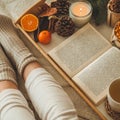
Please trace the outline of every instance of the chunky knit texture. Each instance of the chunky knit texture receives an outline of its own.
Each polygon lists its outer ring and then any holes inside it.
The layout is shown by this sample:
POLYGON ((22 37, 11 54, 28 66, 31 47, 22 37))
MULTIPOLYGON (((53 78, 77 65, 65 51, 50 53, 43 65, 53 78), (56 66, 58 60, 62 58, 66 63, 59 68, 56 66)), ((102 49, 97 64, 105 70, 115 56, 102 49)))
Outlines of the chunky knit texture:
POLYGON ((16 84, 17 84, 16 79, 16 75, 9 61, 8 60, 8 59, 3 51, 2 47, 0 45, 0 81, 3 80, 1 81, 6 80, 8 80, 14 82, 16 84))
POLYGON ((11 61, 14 66, 14 63, 20 75, 24 74, 23 73, 23 69, 24 71, 25 66, 27 66, 27 64, 31 63, 29 62, 37 61, 37 60, 29 50, 24 44, 22 41, 18 36, 16 32, 16 30, 10 18, 6 17, 7 16, 0 15, 0 42, 6 53, 8 57, 11 61))

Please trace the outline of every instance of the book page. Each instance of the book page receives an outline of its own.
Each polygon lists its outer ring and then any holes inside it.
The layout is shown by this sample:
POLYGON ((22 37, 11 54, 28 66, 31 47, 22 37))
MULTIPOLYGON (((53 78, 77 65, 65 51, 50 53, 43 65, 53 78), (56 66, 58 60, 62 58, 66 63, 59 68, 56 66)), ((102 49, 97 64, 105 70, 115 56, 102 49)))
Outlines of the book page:
POLYGON ((29 0, 29 3, 28 0, 1 0, 1 3, 4 4, 6 10, 8 14, 12 19, 15 23, 27 10, 28 10, 36 4, 41 1, 43 1, 47 3, 49 5, 51 5, 49 4, 55 0, 29 0))
POLYGON ((71 77, 72 77, 89 64, 94 60, 108 49, 111 47, 111 44, 99 33, 89 24, 88 24, 82 28, 72 35, 72 36, 65 40, 60 44, 53 49, 48 53, 59 66, 71 77))
POLYGON ((15 21, 18 19, 19 19, 20 16, 27 10, 36 3, 37 3, 38 0, 29 0, 29 2, 26 0, 8 0, 10 1, 6 0, 2 0, 0 1, 4 4, 5 8, 8 12, 12 19, 15 21))
POLYGON ((106 97, 106 93, 108 85, 114 80, 118 78, 120 78, 120 50, 114 47, 111 48, 97 59, 76 75, 72 78, 75 82, 85 93, 95 104, 101 103, 99 102, 101 101, 106 97))

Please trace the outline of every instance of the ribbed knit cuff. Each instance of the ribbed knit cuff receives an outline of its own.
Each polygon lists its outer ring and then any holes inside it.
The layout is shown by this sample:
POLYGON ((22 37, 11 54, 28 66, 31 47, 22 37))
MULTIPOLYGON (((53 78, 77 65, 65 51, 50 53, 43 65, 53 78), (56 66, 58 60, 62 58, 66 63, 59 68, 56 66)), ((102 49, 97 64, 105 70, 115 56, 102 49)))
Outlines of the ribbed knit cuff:
POLYGON ((0 81, 7 80, 14 82, 16 84, 17 84, 16 80, 16 76, 15 72, 12 67, 11 64, 8 59, 3 50, 1 46, 0 47, 0 81))
POLYGON ((30 56, 25 57, 19 64, 18 68, 17 66, 19 74, 22 76, 23 76, 23 74, 25 67, 29 64, 33 62, 38 62, 37 58, 33 57, 35 56, 30 55, 30 56))
POLYGON ((16 79, 16 75, 13 69, 9 67, 4 67, 6 68, 1 69, 3 68, 0 68, 0 81, 6 80, 11 81, 17 85, 16 79))

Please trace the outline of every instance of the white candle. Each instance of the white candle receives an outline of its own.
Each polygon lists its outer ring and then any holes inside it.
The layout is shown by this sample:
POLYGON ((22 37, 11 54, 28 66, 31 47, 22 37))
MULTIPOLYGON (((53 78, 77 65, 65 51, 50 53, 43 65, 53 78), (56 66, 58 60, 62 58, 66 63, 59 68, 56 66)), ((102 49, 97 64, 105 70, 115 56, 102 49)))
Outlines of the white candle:
POLYGON ((91 4, 87 1, 82 1, 80 2, 76 2, 71 5, 70 10, 69 12, 70 16, 77 27, 81 27, 88 22, 89 22, 90 19, 92 14, 92 8, 91 4))

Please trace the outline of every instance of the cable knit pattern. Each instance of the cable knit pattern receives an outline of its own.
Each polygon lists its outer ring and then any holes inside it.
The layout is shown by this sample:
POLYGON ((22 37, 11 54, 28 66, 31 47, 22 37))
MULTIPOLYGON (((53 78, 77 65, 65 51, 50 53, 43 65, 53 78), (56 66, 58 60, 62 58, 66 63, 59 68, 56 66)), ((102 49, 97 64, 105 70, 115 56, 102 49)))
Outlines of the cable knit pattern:
POLYGON ((26 65, 30 63, 30 62, 37 61, 37 60, 29 50, 24 44, 18 36, 16 32, 15 27, 14 27, 12 22, 11 19, 8 18, 8 17, 1 15, 0 16, 0 42, 6 53, 9 58, 14 65, 15 63, 15 65, 17 69, 21 76, 26 65))
POLYGON ((16 75, 11 65, 3 51, 0 45, 0 81, 3 80, 9 80, 15 83, 16 84, 17 84, 16 79, 16 75))

